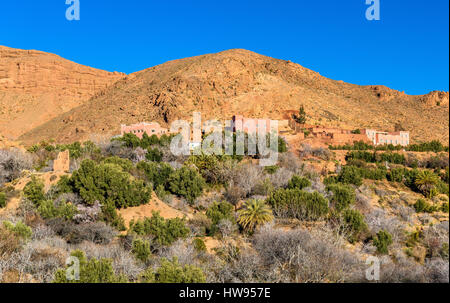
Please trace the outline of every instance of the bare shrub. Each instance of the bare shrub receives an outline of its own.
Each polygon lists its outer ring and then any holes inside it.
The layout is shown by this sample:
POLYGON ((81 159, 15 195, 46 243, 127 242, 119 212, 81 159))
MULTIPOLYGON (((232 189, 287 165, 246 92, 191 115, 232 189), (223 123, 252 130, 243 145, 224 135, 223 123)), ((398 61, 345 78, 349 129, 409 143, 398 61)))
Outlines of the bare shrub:
POLYGON ((78 204, 77 207, 77 213, 73 218, 75 222, 79 224, 84 223, 95 222, 102 211, 100 203, 97 201, 91 206, 84 204, 78 204))
POLYGON ((117 235, 116 231, 111 227, 102 222, 98 222, 81 224, 76 224, 65 220, 60 218, 56 218, 47 221, 47 223, 52 229, 56 234, 62 237, 69 243, 74 244, 78 244, 84 241, 90 241, 97 244, 106 244, 110 243, 112 239, 117 235))
POLYGON ((79 249, 85 252, 87 257, 90 258, 100 259, 103 258, 111 259, 112 261, 113 268, 116 274, 124 274, 131 280, 136 280, 140 274, 144 269, 140 263, 136 261, 134 257, 130 251, 126 250, 118 244, 102 245, 98 245, 94 243, 90 242, 84 242, 73 248, 79 249))
POLYGON ((238 230, 238 228, 236 224, 232 223, 230 220, 226 219, 223 219, 218 222, 217 227, 219 232, 224 238, 228 237, 238 230))
POLYGON ((389 232, 392 236, 394 242, 404 241, 404 231, 405 229, 403 225, 396 217, 392 217, 387 214, 387 212, 381 209, 375 209, 369 213, 365 214, 365 219, 370 231, 375 234, 381 230, 385 230, 389 232))
POLYGON ((10 182, 19 177, 23 170, 31 169, 32 165, 32 159, 29 154, 25 153, 18 149, 11 149, 7 150, 3 148, 0 152, 0 187, 5 183, 10 182))
POLYGON ((358 257, 347 252, 341 247, 341 240, 330 231, 325 229, 312 233, 306 230, 300 229, 285 231, 279 229, 275 229, 270 226, 265 226, 255 235, 252 242, 255 249, 261 257, 266 267, 276 267, 280 273, 280 280, 284 279, 293 282, 339 282, 350 281, 359 279, 362 274, 362 265, 361 261, 358 257))
POLYGON ((292 171, 287 169, 283 167, 281 167, 273 174, 269 175, 270 181, 275 188, 285 188, 294 175, 292 171))

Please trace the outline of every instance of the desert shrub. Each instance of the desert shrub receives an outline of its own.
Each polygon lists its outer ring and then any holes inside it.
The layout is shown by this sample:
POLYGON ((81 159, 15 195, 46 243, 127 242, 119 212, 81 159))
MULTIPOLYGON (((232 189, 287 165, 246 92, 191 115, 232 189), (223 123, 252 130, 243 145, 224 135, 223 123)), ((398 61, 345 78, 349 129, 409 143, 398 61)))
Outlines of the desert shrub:
POLYGON ((69 264, 67 268, 56 270, 55 276, 54 283, 121 283, 128 282, 126 277, 122 275, 116 275, 113 268, 111 259, 102 259, 104 258, 98 260, 93 258, 88 261, 84 252, 78 250, 71 253, 71 256, 77 258, 79 262, 79 279, 68 280, 66 274, 69 267, 74 265, 74 263, 69 264))
POLYGON ((259 200, 253 199, 245 202, 243 209, 239 210, 239 215, 238 222, 243 228, 245 230, 252 232, 258 227, 272 221, 273 217, 272 211, 268 205, 266 204, 264 200, 259 200))
POLYGON ((353 166, 344 166, 338 176, 337 179, 339 182, 347 184, 353 184, 357 186, 363 185, 362 184, 362 177, 360 171, 357 167, 353 166))
POLYGON ((390 170, 389 170, 386 175, 388 181, 393 182, 403 182, 404 171, 406 171, 402 168, 394 168, 390 170))
POLYGON ((7 201, 6 196, 7 195, 3 192, 0 192, 0 208, 5 208, 6 206, 7 201))
POLYGON ((406 163, 406 159, 404 155, 396 153, 391 153, 387 152, 389 153, 382 153, 377 155, 377 161, 380 162, 387 162, 395 164, 400 164, 405 165, 406 163))
POLYGON ((442 212, 449 213, 449 202, 445 202, 441 205, 440 209, 442 212))
POLYGON ((15 224, 12 223, 8 221, 4 221, 3 223, 3 227, 15 234, 18 237, 25 240, 30 239, 32 235, 32 229, 21 221, 19 221, 15 224))
POLYGON ((23 170, 30 169, 32 166, 32 161, 30 156, 23 152, 18 149, 12 149, 8 150, 4 149, 0 149, 0 187, 5 183, 10 182, 18 178, 23 170))
POLYGON ((359 151, 351 151, 347 153, 346 158, 345 156, 346 161, 353 160, 362 160, 366 162, 370 162, 371 163, 376 162, 376 154, 375 152, 359 151))
POLYGON ((138 260, 142 261, 143 262, 147 262, 149 258, 150 258, 152 254, 149 242, 145 240, 141 239, 137 238, 139 239, 134 239, 132 243, 132 252, 138 260))
POLYGON ((328 201, 320 194, 316 192, 310 193, 297 189, 279 189, 279 190, 272 192, 267 201, 268 204, 272 206, 276 215, 309 220, 316 220, 324 217, 328 212, 328 201))
POLYGON ((360 168, 359 170, 360 174, 363 179, 379 180, 383 180, 387 178, 386 177, 387 171, 385 167, 378 167, 374 169, 364 168, 360 168))
POLYGON ((146 159, 149 161, 156 162, 161 162, 162 160, 163 155, 162 151, 161 151, 157 148, 148 148, 147 151, 146 155, 146 159))
POLYGON ((113 227, 119 231, 126 231, 125 222, 123 218, 118 212, 113 201, 111 200, 107 200, 101 207, 101 212, 99 216, 99 220, 109 224, 113 227))
POLYGON ((448 146, 444 146, 441 142, 437 140, 432 140, 434 141, 419 143, 421 144, 412 144, 407 147, 406 150, 410 151, 423 152, 432 151, 436 153, 445 151, 446 152, 450 151, 448 146))
POLYGON ((1 224, 0 227, 0 256, 4 257, 12 254, 20 249, 21 245, 21 239, 15 235, 15 233, 1 224))
POLYGON ((377 248, 377 252, 381 254, 388 254, 389 248, 389 246, 393 243, 392 239, 392 235, 388 232, 384 230, 380 230, 373 239, 373 243, 376 247, 377 248))
POLYGON ((347 185, 343 184, 332 184, 327 186, 327 190, 332 192, 333 194, 330 200, 334 207, 337 211, 341 211, 348 207, 350 205, 355 203, 356 197, 355 190, 351 187, 347 185))
POLYGON ((45 200, 44 187, 44 186, 43 182, 39 180, 36 176, 32 176, 31 181, 27 183, 23 190, 24 196, 34 204, 34 205, 39 206, 41 202, 45 200))
POLYGON ((157 212, 153 212, 151 218, 146 218, 142 220, 136 221, 132 220, 130 223, 129 232, 142 236, 150 235, 153 236, 153 240, 156 244, 161 245, 169 245, 178 239, 187 237, 189 233, 189 228, 186 227, 186 223, 185 219, 176 218, 170 219, 165 219, 157 212))
POLYGON ((272 175, 273 174, 277 172, 277 171, 280 167, 276 165, 271 165, 273 166, 268 166, 264 167, 264 171, 267 173, 272 175))
POLYGON ((170 176, 174 173, 174 169, 170 165, 166 163, 144 162, 139 162, 137 165, 137 169, 143 172, 147 181, 148 182, 153 184, 154 189, 158 188, 160 185, 169 190, 168 180, 170 176))
POLYGON ((205 283, 206 279, 205 275, 201 269, 195 266, 191 265, 185 265, 183 266, 178 263, 178 259, 179 258, 175 257, 170 261, 164 258, 162 258, 160 267, 155 271, 151 268, 147 269, 142 276, 141 281, 145 283, 205 283))
POLYGON ((235 223, 234 213, 233 209, 233 205, 225 201, 221 201, 223 202, 216 202, 212 203, 206 212, 207 217, 211 220, 210 234, 213 235, 218 231, 218 223, 222 220, 228 220, 234 223, 235 223))
POLYGON ((274 187, 269 178, 265 178, 262 180, 257 184, 255 186, 252 190, 252 195, 266 196, 271 193, 270 192, 274 190, 274 187))
POLYGON ((236 162, 231 156, 225 155, 210 155, 202 154, 189 157, 185 163, 187 166, 194 165, 199 171, 202 176, 208 183, 213 184, 221 184, 225 185, 228 184, 232 176, 232 171, 234 166, 236 162))
POLYGON ((350 242, 354 242, 359 240, 362 234, 368 230, 368 226, 364 220, 364 217, 359 211, 351 209, 346 209, 343 214, 343 218, 345 225, 345 233, 347 234, 347 238, 350 242))
POLYGON ((115 164, 96 164, 91 160, 86 160, 82 162, 80 169, 76 171, 72 174, 71 181, 74 191, 80 195, 90 206, 97 201, 103 204, 108 200, 113 201, 116 208, 132 206, 137 206, 148 202, 151 194, 151 188, 145 186, 143 182, 139 180, 131 180, 131 176, 122 170, 121 167, 115 164))
POLYGON ((289 182, 287 188, 289 189, 293 189, 297 188, 297 189, 301 190, 307 187, 309 187, 311 186, 311 182, 307 178, 301 177, 295 174, 289 182))
POLYGON ((205 242, 201 239, 199 238, 195 238, 192 242, 192 244, 197 252, 206 252, 207 249, 206 246, 205 242))
POLYGON ((439 193, 444 194, 448 196, 449 196, 449 184, 439 179, 436 185, 436 191, 439 193))
POLYGON ((333 241, 337 238, 332 235, 332 231, 328 230, 318 231, 314 233, 305 229, 295 229, 287 231, 280 229, 276 229, 270 226, 266 226, 258 230, 258 231, 252 238, 252 245, 261 261, 253 266, 257 268, 262 268, 256 272, 262 277, 262 269, 266 269, 266 276, 271 282, 350 282, 361 274, 361 263, 355 255, 351 254, 342 248, 340 241, 333 241), (268 275, 269 272, 274 272, 274 275, 268 275))
POLYGON ((414 205, 414 209, 415 209, 417 213, 425 212, 426 213, 431 213, 437 210, 437 208, 429 203, 423 199, 418 199, 416 203, 414 205))
POLYGON ((104 223, 102 222, 97 222, 80 224, 76 224, 70 221, 65 220, 61 218, 55 218, 47 221, 47 225, 58 235, 65 239, 68 243, 73 244, 78 244, 84 241, 89 241, 98 244, 109 244, 113 238, 117 235, 116 231, 104 223))
POLYGON ((40 204, 38 208, 38 212, 42 218, 47 219, 55 218, 60 217, 68 220, 72 220, 76 214, 77 210, 76 206, 69 202, 70 203, 63 202, 56 205, 52 200, 43 200, 40 204))
POLYGON ((182 168, 177 170, 169 176, 168 183, 169 189, 172 193, 182 197, 186 198, 189 203, 193 204, 196 198, 197 198, 201 195, 206 184, 202 176, 194 169, 184 166, 182 168))
POLYGON ((123 171, 125 171, 129 172, 133 168, 133 164, 131 160, 127 159, 124 159, 117 156, 112 156, 114 157, 109 157, 104 159, 102 162, 104 164, 113 164, 117 165, 121 167, 123 171))

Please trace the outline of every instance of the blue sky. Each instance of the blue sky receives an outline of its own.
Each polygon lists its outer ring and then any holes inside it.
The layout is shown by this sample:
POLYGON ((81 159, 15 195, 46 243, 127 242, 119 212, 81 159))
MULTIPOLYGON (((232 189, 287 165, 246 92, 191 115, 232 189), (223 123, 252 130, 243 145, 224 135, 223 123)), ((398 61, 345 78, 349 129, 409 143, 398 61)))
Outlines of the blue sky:
POLYGON ((170 60, 210 53, 233 48, 242 48, 280 59, 291 60, 330 78, 363 85, 380 84, 411 94, 425 94, 432 90, 449 90, 449 0, 381 0, 381 21, 369 21, 365 19, 366 0, 275 0, 228 0, 224 1, 210 0, 159 1, 143 0, 81 0, 81 20, 69 22, 65 17, 66 5, 64 0, 31 0, 9 1, 3 0, 0 4, 0 45, 24 49, 35 49, 54 53, 78 63, 110 71, 135 72, 170 60))

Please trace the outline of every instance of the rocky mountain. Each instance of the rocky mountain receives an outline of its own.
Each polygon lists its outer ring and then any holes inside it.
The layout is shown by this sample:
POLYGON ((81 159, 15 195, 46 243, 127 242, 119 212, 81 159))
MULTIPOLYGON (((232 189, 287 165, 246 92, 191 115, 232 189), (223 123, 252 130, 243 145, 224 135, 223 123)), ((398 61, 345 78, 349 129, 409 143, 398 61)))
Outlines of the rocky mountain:
POLYGON ((15 138, 24 133, 75 107, 80 106, 91 97, 100 92, 108 86, 126 75, 116 72, 112 73, 81 65, 64 59, 56 55, 39 51, 29 50, 21 50, 0 46, 0 134, 10 138, 15 138))
POLYGON ((368 127, 383 130, 392 130, 402 128, 411 131, 412 141, 439 139, 448 144, 449 116, 448 92, 435 92, 422 96, 413 96, 382 86, 362 86, 329 79, 296 63, 272 58, 241 49, 236 49, 217 53, 171 61, 127 76, 91 98, 89 101, 62 114, 24 134, 20 139, 27 144, 51 138, 64 142, 87 139, 92 134, 117 134, 121 123, 129 124, 144 121, 157 121, 166 126, 176 119, 191 119, 193 111, 201 111, 203 119, 231 119, 233 114, 241 114, 250 117, 282 119, 292 110, 297 110, 302 103, 309 116, 309 123, 353 128, 368 127))

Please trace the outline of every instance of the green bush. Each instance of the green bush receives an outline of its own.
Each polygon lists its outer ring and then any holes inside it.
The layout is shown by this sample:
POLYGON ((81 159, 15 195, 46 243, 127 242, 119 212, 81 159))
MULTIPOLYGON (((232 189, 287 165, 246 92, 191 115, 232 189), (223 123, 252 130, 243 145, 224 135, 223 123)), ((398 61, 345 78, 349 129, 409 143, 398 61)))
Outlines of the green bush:
POLYGON ((39 206, 41 202, 45 200, 44 187, 44 186, 43 182, 39 180, 36 176, 32 176, 32 177, 31 181, 27 183, 23 190, 24 196, 34 204, 34 205, 39 206))
POLYGON ((6 194, 4 192, 0 192, 0 208, 5 208, 6 206, 7 201, 6 194))
POLYGON ((170 261, 164 258, 161 261, 161 266, 154 272, 152 268, 147 269, 141 278, 141 281, 145 283, 205 283, 206 279, 205 275, 201 269, 195 266, 191 265, 185 265, 183 266, 178 263, 177 257, 175 257, 170 261))
POLYGON ((414 207, 417 213, 425 212, 426 213, 431 213, 437 210, 437 208, 424 200, 425 199, 418 199, 416 203, 415 202, 414 207))
POLYGON ((119 166, 123 169, 122 170, 127 172, 131 171, 133 167, 133 163, 132 161, 128 159, 124 159, 117 156, 112 156, 114 157, 109 157, 104 159, 102 162, 104 164, 114 164, 119 166))
POLYGON ((145 240, 141 239, 134 239, 132 243, 132 252, 138 260, 142 261, 143 262, 147 262, 151 256, 152 254, 149 242, 145 240))
POLYGON ((153 212, 151 218, 146 218, 142 220, 135 222, 133 219, 130 223, 129 233, 134 233, 143 236, 147 235, 151 235, 154 237, 153 241, 160 245, 170 245, 178 239, 187 237, 190 231, 188 227, 186 227, 186 223, 185 219, 176 218, 170 219, 165 219, 157 212, 153 212))
POLYGON ((363 233, 365 233, 368 229, 368 227, 364 219, 364 217, 359 211, 351 209, 346 209, 343 214, 343 218, 345 223, 348 240, 353 243, 354 242, 358 241, 363 233))
POLYGON ((131 176, 122 170, 121 167, 115 164, 96 164, 91 160, 84 160, 81 164, 81 168, 72 174, 71 181, 72 186, 77 193, 91 206, 97 201, 103 204, 107 201, 113 201, 116 208, 120 208, 139 205, 148 203, 151 193, 151 188, 145 186, 142 180, 131 180, 131 176))
POLYGON ((220 202, 215 202, 210 205, 206 212, 206 216, 211 220, 210 234, 213 235, 218 231, 217 224, 222 220, 228 220, 232 222, 233 223, 235 223, 234 210, 234 208, 232 204, 228 202, 224 201, 220 202))
POLYGON ((290 189, 294 189, 296 188, 301 190, 303 189, 311 186, 311 181, 306 178, 295 175, 294 175, 288 183, 287 188, 290 189))
POLYGON ((276 191, 272 192, 266 202, 273 207, 275 213, 279 216, 310 220, 317 220, 324 217, 329 212, 328 202, 322 195, 316 192, 310 193, 297 189, 279 189, 276 191))
POLYGON ((393 182, 403 182, 404 172, 405 174, 405 169, 401 168, 394 168, 388 171, 386 176, 388 181, 393 182))
POLYGON ((47 219, 55 218, 60 217, 68 220, 72 220, 75 215, 77 214, 77 210, 76 206, 70 203, 63 202, 56 206, 52 200, 43 200, 38 207, 38 211, 42 218, 47 219))
POLYGON ((389 246, 393 243, 392 236, 389 232, 382 230, 376 234, 373 239, 373 243, 377 248, 377 252, 381 254, 388 254, 389 248, 389 246))
POLYGON ((3 221, 3 226, 8 230, 14 233, 16 236, 26 240, 32 237, 32 229, 21 221, 18 221, 15 225, 12 223, 8 221, 3 221))
POLYGON ((119 231, 126 231, 125 222, 122 216, 118 213, 115 205, 113 201, 112 200, 108 200, 102 205, 101 209, 101 213, 99 217, 99 221, 102 221, 109 224, 113 227, 119 231))
POLYGON ((362 178, 361 174, 360 169, 354 166, 344 166, 339 174, 337 178, 337 181, 347 184, 353 184, 357 186, 363 185, 362 184, 362 178))
POLYGON ((148 148, 147 151, 146 155, 146 159, 149 161, 156 162, 160 162, 162 161, 163 153, 157 148, 148 148))
POLYGON ((343 184, 332 184, 327 186, 327 190, 332 192, 334 194, 333 195, 330 199, 330 201, 333 205, 336 210, 340 212, 349 206, 355 203, 356 197, 355 190, 350 186, 343 184))
POLYGON ((77 258, 79 261, 79 279, 69 280, 68 279, 66 274, 69 267, 76 264, 70 263, 68 268, 60 269, 55 272, 54 283, 124 283, 128 282, 126 277, 122 275, 116 275, 113 268, 111 259, 92 259, 88 260, 83 252, 78 250, 71 253, 71 256, 77 258))
POLYGON ((173 173, 169 176, 168 182, 169 190, 174 194, 186 198, 189 203, 193 204, 196 198, 197 198, 201 195, 206 184, 205 180, 203 178, 195 169, 184 166, 173 173))
POLYGON ((201 239, 199 238, 195 238, 192 243, 194 247, 197 252, 206 252, 207 250, 205 242, 201 239))
POLYGON ((449 202, 446 202, 442 204, 440 208, 441 211, 447 213, 449 213, 449 202))
POLYGON ((137 169, 141 171, 144 174, 147 181, 152 184, 154 189, 158 188, 161 184, 165 189, 169 189, 168 182, 169 177, 173 174, 175 170, 174 170, 169 164, 165 163, 145 162, 141 162, 137 164, 137 169))

